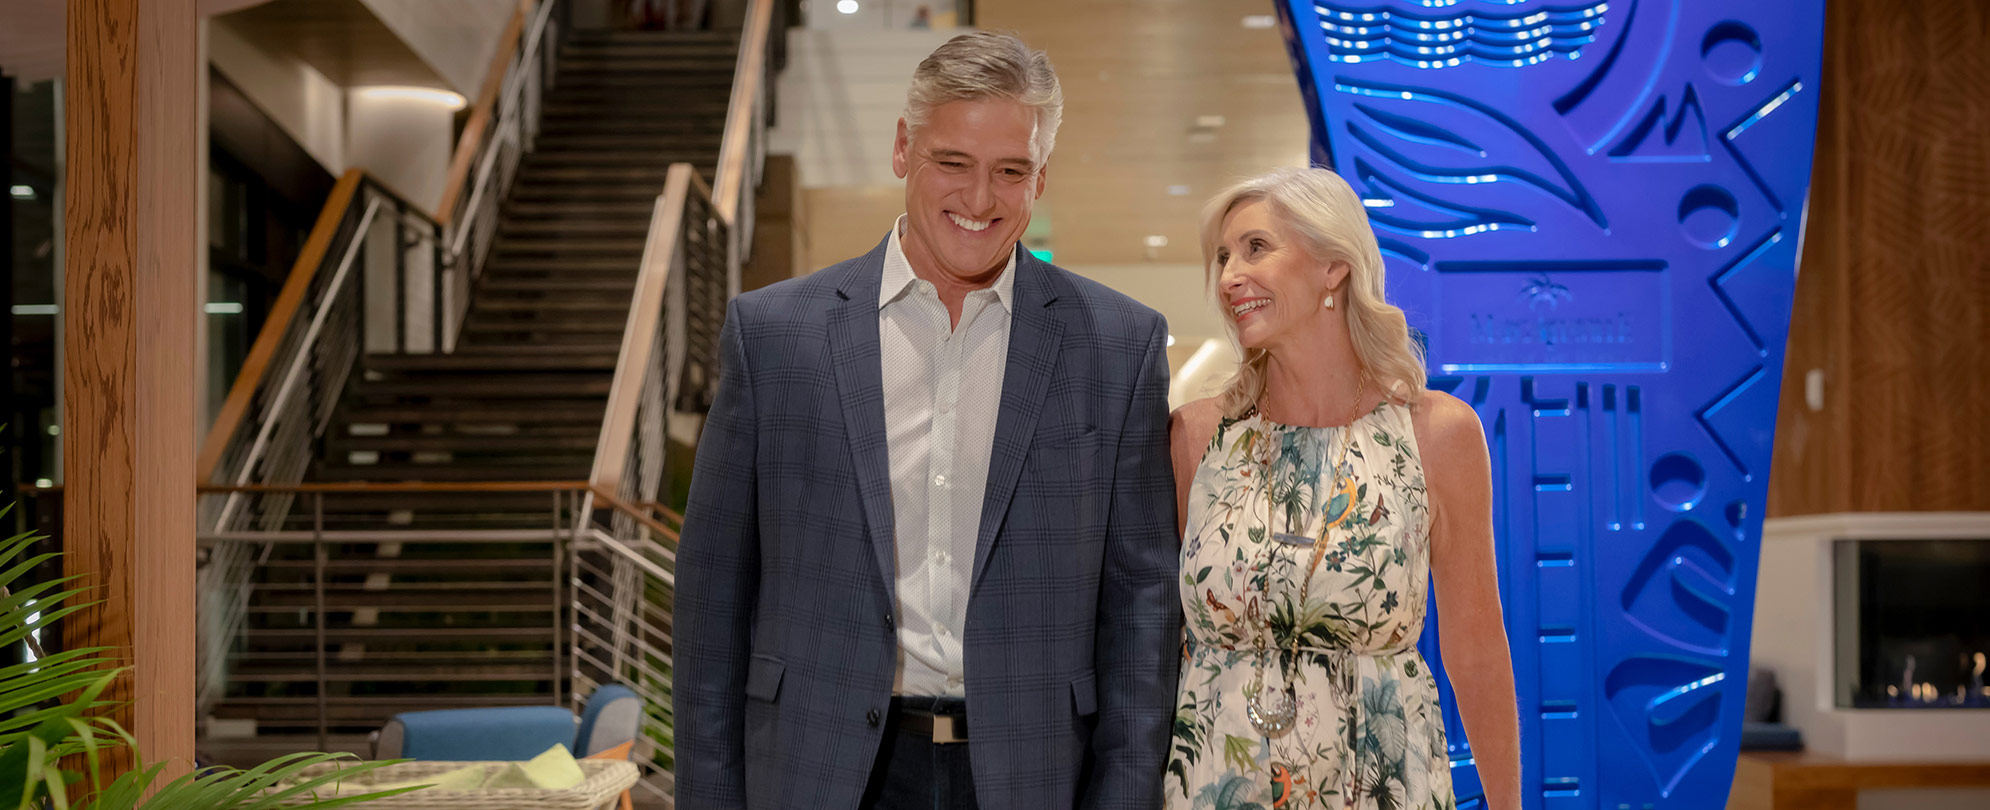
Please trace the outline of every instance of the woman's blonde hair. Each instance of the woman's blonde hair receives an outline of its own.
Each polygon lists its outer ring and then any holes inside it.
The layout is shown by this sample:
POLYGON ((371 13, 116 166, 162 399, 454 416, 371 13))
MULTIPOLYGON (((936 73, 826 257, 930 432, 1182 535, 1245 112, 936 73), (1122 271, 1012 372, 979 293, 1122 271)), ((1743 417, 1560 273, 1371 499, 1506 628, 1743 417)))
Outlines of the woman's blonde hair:
MULTIPOLYGON (((1352 268, 1334 305, 1344 311, 1353 348, 1366 381, 1395 401, 1410 405, 1420 399, 1427 382, 1423 351, 1411 340, 1404 311, 1386 300, 1383 262, 1362 201, 1345 180, 1332 171, 1319 168, 1279 169, 1241 182, 1217 194, 1202 211, 1201 234, 1208 297, 1220 311, 1224 309, 1218 289, 1220 270, 1215 260, 1225 218, 1239 205, 1264 200, 1273 216, 1314 260, 1323 263, 1344 262, 1352 268)), ((1244 350, 1234 320, 1223 312, 1226 331, 1239 357, 1239 369, 1217 394, 1220 410, 1229 417, 1240 417, 1255 407, 1264 391, 1269 352, 1244 350)))

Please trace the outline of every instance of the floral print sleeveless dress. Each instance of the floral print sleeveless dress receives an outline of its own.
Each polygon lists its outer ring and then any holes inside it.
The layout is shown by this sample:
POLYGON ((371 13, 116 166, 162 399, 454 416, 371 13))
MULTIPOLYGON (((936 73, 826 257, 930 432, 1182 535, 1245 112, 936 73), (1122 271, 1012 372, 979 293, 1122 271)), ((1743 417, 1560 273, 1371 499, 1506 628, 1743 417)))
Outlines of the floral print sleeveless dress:
POLYGON ((1455 808, 1437 685, 1415 645, 1422 630, 1428 581, 1430 520, 1424 476, 1407 407, 1386 402, 1345 428, 1295 427, 1268 421, 1256 414, 1222 422, 1198 467, 1189 492, 1180 584, 1187 629, 1165 806, 1185 810, 1263 810, 1305 808, 1372 810, 1455 808), (1260 669, 1255 637, 1270 622, 1263 688, 1284 691, 1290 670, 1298 711, 1291 728, 1268 738, 1246 718, 1246 692, 1260 669), (1336 492, 1333 470, 1346 431, 1352 431, 1336 492), (1321 556, 1303 605, 1301 586, 1317 550, 1321 556), (1296 626, 1299 661, 1288 669, 1296 626), (1264 471, 1270 457, 1269 503, 1264 471))

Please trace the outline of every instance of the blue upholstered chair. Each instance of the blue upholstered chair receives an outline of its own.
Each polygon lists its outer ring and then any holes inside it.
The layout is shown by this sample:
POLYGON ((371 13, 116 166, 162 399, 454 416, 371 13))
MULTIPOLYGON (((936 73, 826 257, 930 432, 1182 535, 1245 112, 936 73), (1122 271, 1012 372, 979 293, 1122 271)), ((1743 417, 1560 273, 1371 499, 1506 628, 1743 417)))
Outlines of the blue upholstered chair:
POLYGON ((577 757, 586 757, 635 740, 643 715, 643 702, 631 689, 618 684, 601 685, 587 700, 580 716, 558 706, 472 708, 401 713, 373 736, 373 758, 459 761, 528 760, 556 744, 565 745, 577 757))

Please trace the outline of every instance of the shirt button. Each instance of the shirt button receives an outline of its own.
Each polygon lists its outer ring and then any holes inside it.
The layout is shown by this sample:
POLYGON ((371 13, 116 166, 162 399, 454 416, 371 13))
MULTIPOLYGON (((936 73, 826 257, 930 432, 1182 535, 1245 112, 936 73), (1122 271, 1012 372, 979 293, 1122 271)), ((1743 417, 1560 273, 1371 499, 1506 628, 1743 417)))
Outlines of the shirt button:
POLYGON ((947 483, 947 479, 944 474, 940 474, 933 477, 933 486, 944 488, 947 483))
POLYGON ((950 687, 959 688, 962 684, 962 677, 958 675, 948 678, 948 683, 950 687))
POLYGON ((867 712, 866 717, 867 722, 870 727, 875 728, 880 724, 880 714, 877 709, 873 708, 867 712))

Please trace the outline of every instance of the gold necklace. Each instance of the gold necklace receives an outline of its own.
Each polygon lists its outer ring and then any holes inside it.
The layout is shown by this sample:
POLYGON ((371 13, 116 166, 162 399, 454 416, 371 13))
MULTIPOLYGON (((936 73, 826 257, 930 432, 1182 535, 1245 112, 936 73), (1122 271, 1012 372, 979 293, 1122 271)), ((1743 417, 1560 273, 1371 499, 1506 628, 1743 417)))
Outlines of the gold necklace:
MULTIPOLYGON (((1279 736, 1290 729, 1297 718, 1298 706, 1294 681, 1301 633, 1297 623, 1310 597, 1311 582, 1324 556, 1327 538, 1336 522, 1331 515, 1324 515, 1321 535, 1313 544, 1315 553, 1302 581, 1301 597, 1294 610, 1294 623, 1288 655, 1280 667, 1285 683, 1284 690, 1268 693, 1264 687, 1268 651, 1265 637, 1271 635, 1271 618, 1263 613, 1270 609, 1270 561, 1277 542, 1273 529, 1275 505, 1272 496, 1271 479, 1274 451, 1267 440, 1267 449, 1261 461, 1261 477, 1267 511, 1263 542, 1265 550, 1262 567, 1264 584, 1261 590, 1259 632, 1254 634, 1258 660, 1254 679, 1245 689, 1247 718, 1252 726, 1267 737, 1279 736)), ((1365 393, 1365 377, 1359 381, 1347 425, 1343 428, 1340 452, 1332 469, 1332 484, 1327 491, 1328 504, 1342 488, 1342 468, 1349 450, 1365 393)), ((1351 494, 1342 514, 1351 514, 1356 507, 1351 494)))

